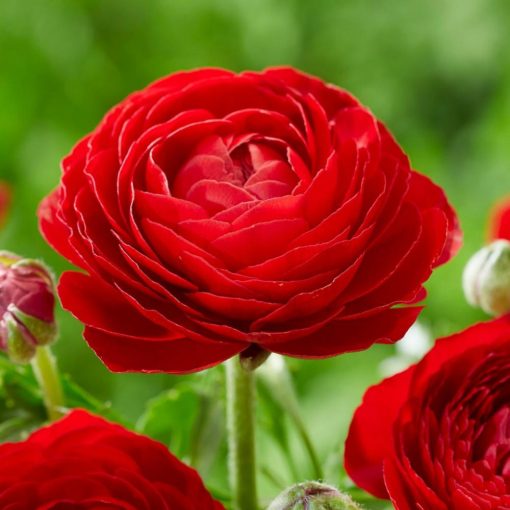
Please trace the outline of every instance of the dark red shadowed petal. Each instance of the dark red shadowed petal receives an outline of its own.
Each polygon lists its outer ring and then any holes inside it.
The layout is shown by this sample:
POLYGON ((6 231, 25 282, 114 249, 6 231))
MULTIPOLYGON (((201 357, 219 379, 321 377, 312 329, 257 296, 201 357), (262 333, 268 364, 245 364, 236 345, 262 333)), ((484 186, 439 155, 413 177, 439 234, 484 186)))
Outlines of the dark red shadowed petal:
POLYGON ((375 315, 357 320, 332 320, 320 329, 300 338, 292 338, 292 331, 286 333, 281 341, 278 333, 269 333, 267 340, 259 333, 262 339, 261 344, 270 351, 289 356, 307 359, 320 358, 337 355, 348 352, 353 352, 365 349, 374 343, 393 343, 401 339, 414 322, 421 311, 423 307, 408 307, 404 308, 387 309, 375 315))
POLYGON ((157 372, 181 374, 197 372, 214 366, 240 353, 246 346, 241 344, 223 343, 218 341, 214 343, 202 343, 186 338, 176 340, 151 342, 144 338, 129 338, 98 330, 90 327, 85 327, 84 336, 90 346, 110 370, 114 372, 136 372, 153 373, 157 372))
MULTIPOLYGON (((410 506, 410 502, 415 500, 415 496, 409 493, 409 489, 401 482, 402 476, 400 469, 392 459, 384 462, 383 473, 384 471, 384 478, 387 484, 392 487, 391 491, 391 495, 384 496, 384 498, 390 498, 396 510, 416 510, 415 506, 410 506)), ((438 506, 434 506, 434 510, 449 510, 443 503, 438 506)))
POLYGON ((407 370, 383 381, 383 382, 368 389, 363 398, 363 402, 356 411, 353 418, 345 445, 345 467, 348 474, 358 486, 379 498, 387 498, 388 494, 384 483, 383 472, 383 464, 385 459, 393 453, 393 426, 402 406, 407 398, 414 367, 407 370))
POLYGON ((510 240, 510 197, 505 197, 496 203, 492 210, 489 218, 488 233, 488 241, 492 241, 498 239, 503 239, 510 240))

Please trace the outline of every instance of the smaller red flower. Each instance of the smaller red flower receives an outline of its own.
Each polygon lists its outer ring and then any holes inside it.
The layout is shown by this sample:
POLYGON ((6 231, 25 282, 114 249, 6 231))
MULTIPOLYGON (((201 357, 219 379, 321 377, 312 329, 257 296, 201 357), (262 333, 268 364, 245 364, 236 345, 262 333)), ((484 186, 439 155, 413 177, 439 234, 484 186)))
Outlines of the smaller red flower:
POLYGON ((503 239, 510 240, 510 196, 507 196, 496 203, 491 212, 489 222, 489 230, 488 228, 489 241, 497 239, 503 239))
POLYGON ((497 320, 479 324, 453 336, 438 341, 430 353, 417 365, 369 389, 355 414, 346 443, 345 464, 348 473, 358 485, 377 497, 391 499, 396 510, 510 510, 510 315, 497 320))
POLYGON ((0 445, 0 509, 38 510, 171 510, 220 510, 224 507, 210 497, 197 473, 174 457, 163 445, 82 411, 73 411, 65 418, 32 434, 26 441, 0 445))
POLYGON ((25 259, 15 254, 5 251, 0 251, 0 350, 6 351, 12 361, 27 362, 31 360, 35 354, 37 345, 46 345, 55 340, 57 331, 54 313, 55 302, 53 278, 49 270, 40 262, 29 259, 25 259))
POLYGON ((0 227, 2 227, 5 221, 9 207, 10 203, 10 198, 11 196, 9 187, 4 183, 0 182, 0 227))

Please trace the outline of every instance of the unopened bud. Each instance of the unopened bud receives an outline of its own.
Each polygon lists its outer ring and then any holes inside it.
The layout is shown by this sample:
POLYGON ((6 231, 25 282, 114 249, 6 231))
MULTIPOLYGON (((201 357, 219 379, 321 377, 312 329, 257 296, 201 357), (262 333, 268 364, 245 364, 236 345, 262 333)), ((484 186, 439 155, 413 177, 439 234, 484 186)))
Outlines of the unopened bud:
POLYGON ((497 316, 510 312, 510 241, 500 239, 483 248, 473 255, 464 269, 463 278, 463 287, 466 298, 471 305, 482 308, 488 314, 497 316))
POLYGON ((347 495, 340 492, 334 487, 317 482, 305 482, 291 487, 278 496, 270 505, 267 510, 361 510, 361 507, 356 503, 347 495))
POLYGON ((55 301, 53 279, 48 269, 40 262, 28 259, 24 259, 12 253, 0 251, 0 349, 6 352, 11 360, 20 363, 29 363, 36 352, 38 346, 48 345, 56 339, 57 328, 54 316, 55 301))

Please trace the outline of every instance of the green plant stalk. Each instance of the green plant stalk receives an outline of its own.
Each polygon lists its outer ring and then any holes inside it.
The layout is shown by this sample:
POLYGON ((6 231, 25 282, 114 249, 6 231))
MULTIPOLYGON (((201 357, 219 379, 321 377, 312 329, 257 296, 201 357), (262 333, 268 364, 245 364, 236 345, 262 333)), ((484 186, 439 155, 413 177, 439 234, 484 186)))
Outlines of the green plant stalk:
POLYGON ((322 465, 301 415, 298 399, 291 375, 283 358, 277 370, 270 371, 266 370, 263 379, 284 412, 286 412, 294 424, 311 463, 313 470, 313 475, 316 480, 322 480, 324 476, 322 465))
POLYGON ((254 371, 244 369, 237 357, 226 362, 227 406, 227 423, 229 450, 229 470, 233 510, 258 510, 256 479, 255 440, 255 390, 254 371))
POLYGON ((294 423, 303 443, 303 444, 312 464, 314 472, 314 476, 316 480, 323 480, 324 476, 323 470, 321 464, 307 429, 303 421, 299 412, 295 412, 289 411, 289 414, 294 423))
POLYGON ((48 419, 53 422, 63 416, 62 409, 64 405, 64 399, 62 387, 56 364, 55 358, 51 351, 49 346, 39 346, 36 351, 36 355, 32 361, 32 367, 37 381, 41 389, 45 406, 47 411, 48 419))

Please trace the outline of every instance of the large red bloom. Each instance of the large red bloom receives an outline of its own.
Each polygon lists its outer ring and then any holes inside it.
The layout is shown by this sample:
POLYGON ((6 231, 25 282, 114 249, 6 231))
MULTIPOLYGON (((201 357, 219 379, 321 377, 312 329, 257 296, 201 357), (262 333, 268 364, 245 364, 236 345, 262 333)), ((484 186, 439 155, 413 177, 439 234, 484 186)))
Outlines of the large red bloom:
POLYGON ((44 201, 40 210, 40 227, 49 244, 88 274, 69 272, 62 276, 59 291, 64 307, 86 324, 85 338, 111 370, 189 372, 217 364, 255 344, 269 351, 300 357, 324 357, 366 348, 375 342, 396 342, 414 321, 421 308, 393 306, 418 302, 424 295, 422 285, 434 267, 448 259, 458 246, 457 220, 441 189, 411 169, 407 158, 382 124, 347 92, 288 68, 238 74, 223 70, 203 69, 169 76, 132 95, 112 110, 93 133, 80 142, 64 161, 61 186, 44 201))
POLYGON ((377 497, 390 498, 397 510, 498 510, 510 509, 510 317, 506 316, 498 320, 477 325, 463 332, 439 341, 430 353, 417 365, 369 389, 355 414, 346 444, 346 469, 356 483, 377 497))
POLYGON ((32 434, 26 441, 0 445, 0 508, 7 510, 103 510, 220 510, 224 507, 210 497, 197 473, 174 457, 164 446, 148 438, 135 434, 83 411, 74 411, 65 418, 32 434))

